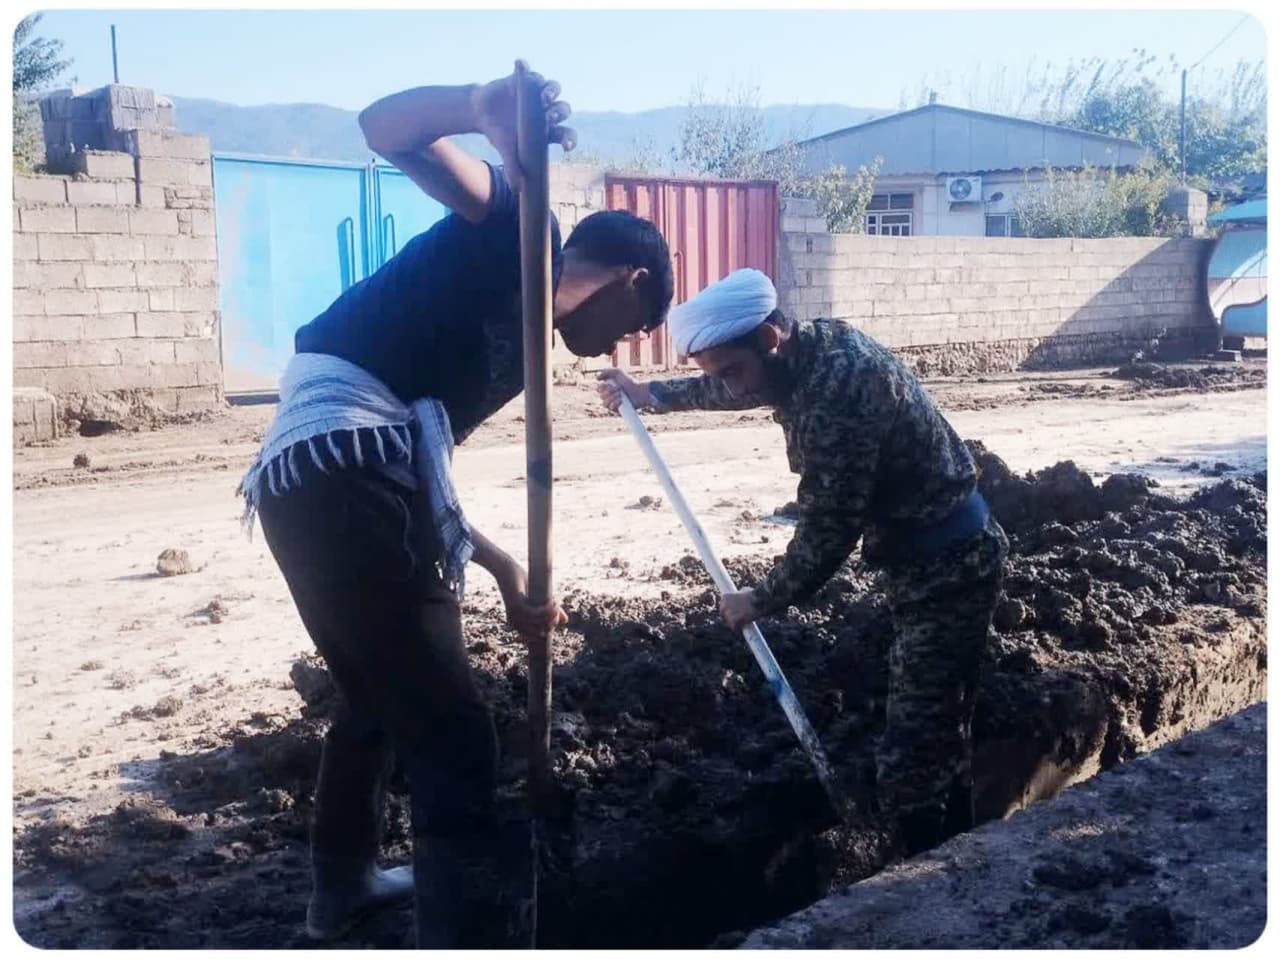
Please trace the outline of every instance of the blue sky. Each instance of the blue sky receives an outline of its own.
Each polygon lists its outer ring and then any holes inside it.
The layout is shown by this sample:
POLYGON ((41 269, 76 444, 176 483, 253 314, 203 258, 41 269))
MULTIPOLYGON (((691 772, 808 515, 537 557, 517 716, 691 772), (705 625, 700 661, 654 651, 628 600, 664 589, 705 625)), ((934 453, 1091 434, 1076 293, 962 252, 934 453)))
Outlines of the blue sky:
MULTIPOLYGON (((177 96, 214 98, 240 104, 315 102, 356 110, 386 92, 424 83, 460 83, 500 75, 518 55, 561 83, 575 109, 632 111, 684 103, 693 84, 701 79, 710 94, 744 82, 758 86, 763 103, 836 102, 889 109, 927 80, 940 88, 943 101, 961 104, 975 84, 986 87, 1005 69, 1007 87, 1026 76, 1028 60, 1058 63, 1089 57, 1124 58, 1137 46, 1186 66, 1204 56, 1244 15, 1237 11, 899 11, 819 10, 699 11, 381 11, 49 10, 42 24, 42 34, 63 40, 79 82, 91 88, 111 81, 109 24, 118 26, 121 80, 177 96)), ((1262 24, 1250 17, 1191 77, 1266 56, 1266 42, 1262 24)), ((1176 92, 1177 75, 1169 74, 1166 89, 1176 92)))

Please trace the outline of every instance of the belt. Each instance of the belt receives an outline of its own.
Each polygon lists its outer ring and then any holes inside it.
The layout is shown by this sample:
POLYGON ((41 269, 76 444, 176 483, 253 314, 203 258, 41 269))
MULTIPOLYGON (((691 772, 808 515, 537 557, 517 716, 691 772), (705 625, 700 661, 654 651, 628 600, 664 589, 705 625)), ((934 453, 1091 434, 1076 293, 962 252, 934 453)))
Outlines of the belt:
POLYGON ((975 489, 959 503, 947 517, 935 525, 908 531, 903 529, 900 540, 903 552, 916 559, 933 559, 951 546, 970 539, 984 529, 990 516, 989 507, 983 496, 975 489))

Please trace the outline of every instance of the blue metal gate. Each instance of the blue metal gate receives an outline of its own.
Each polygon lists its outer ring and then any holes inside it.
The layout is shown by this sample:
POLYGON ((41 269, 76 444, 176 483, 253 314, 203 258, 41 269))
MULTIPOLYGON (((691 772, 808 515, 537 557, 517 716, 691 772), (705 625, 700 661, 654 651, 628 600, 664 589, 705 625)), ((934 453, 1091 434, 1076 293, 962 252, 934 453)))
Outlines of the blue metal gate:
POLYGON ((214 154, 215 207, 220 270, 224 383, 227 394, 273 392, 293 350, 294 332, 325 309, 344 290, 376 270, 408 240, 443 217, 444 207, 421 192, 408 178, 395 169, 381 165, 273 159, 224 154, 214 154))

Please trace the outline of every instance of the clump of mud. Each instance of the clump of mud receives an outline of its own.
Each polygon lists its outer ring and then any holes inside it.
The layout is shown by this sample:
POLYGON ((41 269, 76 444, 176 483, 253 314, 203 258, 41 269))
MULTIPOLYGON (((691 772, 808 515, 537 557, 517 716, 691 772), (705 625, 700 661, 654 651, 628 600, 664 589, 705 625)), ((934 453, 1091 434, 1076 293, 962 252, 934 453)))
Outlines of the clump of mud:
POLYGON ((95 437, 114 432, 136 432, 170 426, 205 421, 218 415, 218 410, 198 410, 179 413, 159 407, 147 392, 134 390, 86 394, 69 394, 60 398, 60 410, 65 430, 86 437, 95 437))
MULTIPOLYGON (((843 790, 860 811, 841 828, 745 644, 721 623, 711 583, 695 558, 687 557, 663 570, 671 598, 652 602, 573 592, 564 599, 571 621, 554 643, 552 759, 565 813, 545 830, 539 923, 542 946, 693 946, 734 941, 736 933, 787 913, 841 885, 876 872, 897 855, 892 834, 873 812, 875 745, 882 731, 892 625, 883 583, 854 559, 808 602, 761 626, 827 751, 843 790)), ((976 796, 982 817, 999 816, 1047 790, 1054 775, 1109 766, 1153 745, 1178 724, 1208 721, 1262 696, 1265 683, 1265 481, 1225 480, 1184 501, 1166 497, 1140 477, 1117 476, 1099 484, 1069 463, 1021 476, 976 444, 982 489, 1011 538, 1006 588, 983 673, 974 722, 976 796)), ((321 661, 305 656, 290 672, 306 706, 294 721, 268 720, 215 737, 199 752, 161 757, 171 805, 216 834, 217 861, 180 856, 218 897, 138 880, 133 925, 113 940, 155 946, 189 943, 199 927, 201 945, 295 945, 307 879, 303 840, 322 730, 336 698, 321 661), (298 902, 294 913, 261 902, 298 902)), ((503 801, 519 803, 526 773, 526 674, 523 654, 495 609, 468 613, 467 636, 478 683, 492 704, 502 749, 503 801)), ((44 920, 46 942, 70 941, 106 908, 90 904, 44 920)), ((400 943, 410 920, 403 909, 362 928, 347 944, 400 943)), ((410 832, 404 796, 393 796, 384 848, 392 858, 406 855, 410 832)), ((728 563, 735 581, 748 585, 772 565, 761 560, 728 563)))
POLYGON ((195 568, 187 551, 174 548, 167 548, 160 553, 157 562, 156 568, 159 575, 169 577, 189 574, 195 572, 195 568))
POLYGON ((1203 391, 1226 387, 1264 386, 1266 381, 1266 370, 1260 367, 1240 365, 1226 366, 1207 365, 1202 367, 1171 366, 1138 360, 1119 367, 1110 374, 1114 378, 1131 381, 1136 389, 1173 389, 1203 391))

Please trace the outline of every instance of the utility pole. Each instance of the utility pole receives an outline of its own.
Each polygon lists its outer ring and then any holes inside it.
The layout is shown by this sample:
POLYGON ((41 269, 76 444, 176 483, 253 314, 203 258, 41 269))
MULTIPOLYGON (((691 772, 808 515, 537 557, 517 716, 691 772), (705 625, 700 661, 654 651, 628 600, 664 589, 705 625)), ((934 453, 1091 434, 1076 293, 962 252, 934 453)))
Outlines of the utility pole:
POLYGON ((1183 69, 1181 75, 1181 95, 1179 144, 1181 185, 1185 186, 1186 182, 1186 96, 1187 70, 1183 69))

